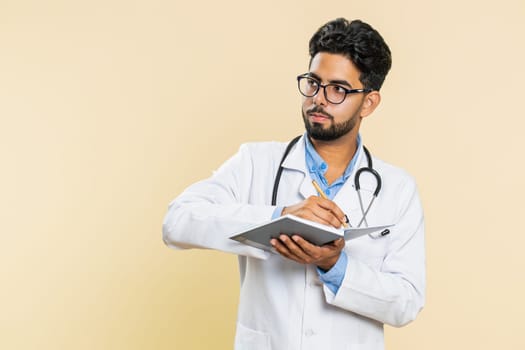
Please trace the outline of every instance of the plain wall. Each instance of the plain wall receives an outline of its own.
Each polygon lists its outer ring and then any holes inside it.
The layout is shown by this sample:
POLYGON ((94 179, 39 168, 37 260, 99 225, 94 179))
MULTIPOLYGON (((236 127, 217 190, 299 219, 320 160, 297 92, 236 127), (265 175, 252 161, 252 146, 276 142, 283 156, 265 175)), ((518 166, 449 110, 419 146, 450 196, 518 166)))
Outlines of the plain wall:
POLYGON ((207 177, 244 142, 264 140, 286 141, 303 132, 295 76, 308 70, 308 39, 320 25, 336 17, 361 18, 379 29, 393 51, 393 67, 383 87, 381 107, 361 125, 363 140, 375 155, 408 170, 417 180, 425 209, 427 228, 428 286, 427 305, 415 323, 400 329, 386 328, 386 340, 388 349, 524 349, 523 320, 525 312, 524 248, 525 234, 521 221, 524 216, 524 123, 525 2, 521 0, 481 1, 255 1, 228 0, 203 2, 146 0, 128 1, 0 1, 0 349, 225 349, 232 348, 239 288, 236 256, 210 251, 174 251, 162 244, 161 225, 168 203, 189 184, 207 177))

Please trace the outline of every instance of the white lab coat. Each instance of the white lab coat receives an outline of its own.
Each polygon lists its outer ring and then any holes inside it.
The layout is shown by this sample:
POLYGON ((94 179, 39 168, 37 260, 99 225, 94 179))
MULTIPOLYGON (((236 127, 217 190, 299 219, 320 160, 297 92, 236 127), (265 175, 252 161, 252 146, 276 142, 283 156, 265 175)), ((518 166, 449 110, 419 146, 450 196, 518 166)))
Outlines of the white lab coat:
MULTIPOLYGON (((319 280, 315 266, 300 264, 280 256, 230 240, 229 236, 251 225, 269 220, 275 208, 270 205, 274 178, 287 143, 268 142, 244 144, 237 153, 217 170, 211 178, 192 185, 170 204, 163 226, 163 238, 167 245, 176 248, 210 248, 239 255, 241 287, 235 343, 235 349, 242 350, 320 349, 377 350, 384 348, 383 324, 402 326, 413 320, 424 305, 425 293, 425 266, 424 225, 422 209, 414 181, 407 173, 373 157, 374 167, 382 177, 383 186, 367 217, 369 226, 394 224, 389 235, 379 238, 365 236, 346 242, 345 248, 348 258, 345 276, 336 296, 319 280)), ((277 199, 277 206, 287 206, 317 194, 305 165, 305 146, 303 136, 292 150, 285 161, 277 199)), ((333 200, 348 216, 352 225, 356 226, 362 216, 352 174, 333 200)), ((361 177, 361 188, 364 205, 368 205, 375 187, 375 180, 366 172, 361 177)), ((356 169, 366 166, 366 157, 361 150, 356 169)))

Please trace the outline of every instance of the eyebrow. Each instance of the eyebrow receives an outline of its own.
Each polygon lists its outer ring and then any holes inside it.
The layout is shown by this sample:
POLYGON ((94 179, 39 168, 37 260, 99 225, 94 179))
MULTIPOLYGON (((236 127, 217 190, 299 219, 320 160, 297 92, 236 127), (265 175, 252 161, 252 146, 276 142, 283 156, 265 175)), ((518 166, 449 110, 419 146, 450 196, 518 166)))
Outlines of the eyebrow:
MULTIPOLYGON (((345 85, 349 87, 350 88, 352 88, 352 85, 345 80, 329 80, 328 82, 331 84, 345 85)), ((322 79, 316 74, 312 72, 309 72, 308 75, 315 79, 320 81, 321 83, 322 81, 322 79)))

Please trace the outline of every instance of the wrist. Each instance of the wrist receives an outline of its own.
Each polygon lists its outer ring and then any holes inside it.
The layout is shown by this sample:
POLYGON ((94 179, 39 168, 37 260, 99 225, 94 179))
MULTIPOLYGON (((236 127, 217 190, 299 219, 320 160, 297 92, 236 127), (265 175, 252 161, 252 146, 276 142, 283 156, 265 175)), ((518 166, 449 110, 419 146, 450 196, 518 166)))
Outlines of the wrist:
POLYGON ((332 258, 327 261, 324 261, 318 264, 317 265, 318 268, 325 272, 329 271, 336 263, 338 259, 338 256, 332 258))

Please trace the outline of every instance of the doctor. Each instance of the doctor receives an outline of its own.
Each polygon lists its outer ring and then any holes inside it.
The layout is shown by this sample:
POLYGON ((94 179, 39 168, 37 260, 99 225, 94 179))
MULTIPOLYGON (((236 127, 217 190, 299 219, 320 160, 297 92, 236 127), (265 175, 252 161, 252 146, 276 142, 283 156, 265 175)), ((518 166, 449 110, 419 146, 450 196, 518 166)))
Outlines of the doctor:
POLYGON ((277 194, 276 205, 271 205, 273 183, 287 144, 274 142, 245 144, 208 179, 192 185, 171 203, 163 224, 163 239, 167 245, 178 249, 195 248, 209 248, 237 254, 239 258, 241 289, 234 349, 256 350, 261 349, 360 349, 384 349, 383 324, 402 326, 414 320, 425 303, 425 260, 423 212, 414 180, 405 172, 372 156, 372 164, 368 163, 359 131, 362 120, 370 115, 381 101, 380 88, 391 65, 391 53, 380 34, 365 22, 337 19, 322 26, 311 38, 309 47, 310 59, 308 72, 297 76, 299 91, 303 96, 302 111, 306 132, 291 149, 281 165, 283 169, 277 194), (363 236, 347 242, 341 239, 324 246, 315 246, 302 239, 299 232, 291 237, 283 235, 271 241, 278 254, 273 254, 230 240, 229 236, 253 224, 264 222, 281 215, 290 214, 340 228, 347 220, 355 228, 364 216, 358 195, 366 206, 373 198, 378 181, 367 172, 361 174, 359 195, 354 182, 356 170, 370 165, 381 175, 381 190, 366 216, 366 224, 370 226, 393 224, 388 235, 380 236, 363 236), (312 179, 317 182, 328 198, 321 198, 312 184, 312 179))

